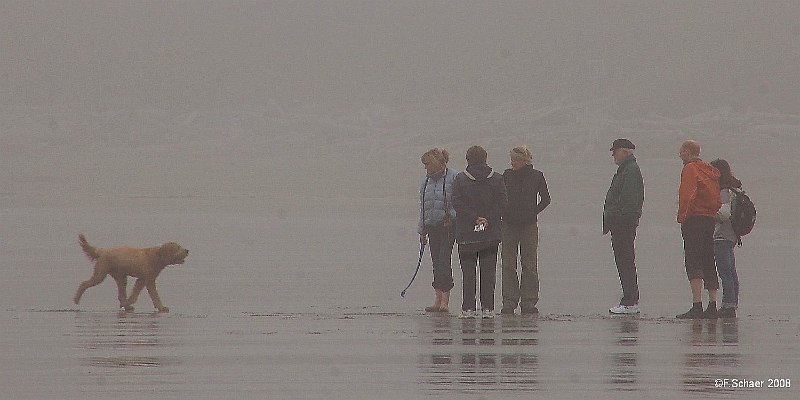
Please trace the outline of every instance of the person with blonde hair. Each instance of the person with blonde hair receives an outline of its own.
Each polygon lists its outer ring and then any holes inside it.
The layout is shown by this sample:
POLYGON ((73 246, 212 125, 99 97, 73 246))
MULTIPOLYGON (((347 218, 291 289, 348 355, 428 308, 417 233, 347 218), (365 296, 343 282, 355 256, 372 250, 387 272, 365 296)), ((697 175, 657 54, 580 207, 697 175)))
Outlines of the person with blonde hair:
POLYGON ((720 172, 713 166, 699 159, 701 150, 699 143, 693 140, 686 140, 680 147, 679 156, 683 163, 679 189, 679 204, 676 221, 681 224, 681 231, 684 242, 685 267, 691 289, 693 304, 690 310, 675 317, 681 319, 718 319, 718 312, 716 304, 719 282, 715 263, 714 240, 715 219, 721 206, 720 185, 720 172), (702 306, 702 290, 704 285, 708 293, 709 301, 705 312, 702 306))
POLYGON ((538 214, 552 202, 543 173, 532 166, 532 154, 526 146, 518 146, 509 151, 511 168, 504 171, 503 175, 507 198, 507 205, 503 219, 502 238, 502 303, 501 314, 513 315, 518 305, 522 314, 538 314, 539 282, 537 254, 538 242, 538 214), (522 270, 519 276, 517 272, 518 255, 522 270))
POLYGON ((435 291, 435 300, 433 305, 425 308, 425 312, 448 312, 450 292, 454 285, 451 262, 455 237, 452 230, 452 221, 456 218, 456 213, 453 203, 453 188, 457 172, 446 167, 449 160, 449 154, 447 150, 440 148, 434 148, 424 153, 421 157, 421 161, 426 171, 426 175, 421 184, 420 191, 420 210, 418 224, 418 232, 421 245, 430 244, 430 252, 433 268, 433 280, 432 285, 435 291))

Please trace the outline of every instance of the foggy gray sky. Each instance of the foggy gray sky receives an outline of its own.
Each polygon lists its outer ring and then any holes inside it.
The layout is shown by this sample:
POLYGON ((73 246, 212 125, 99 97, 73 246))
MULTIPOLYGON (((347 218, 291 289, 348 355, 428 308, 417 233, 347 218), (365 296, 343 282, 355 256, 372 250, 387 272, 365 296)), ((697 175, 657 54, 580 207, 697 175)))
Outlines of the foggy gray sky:
POLYGON ((618 116, 653 112, 677 117, 723 106, 754 107, 800 115, 800 2, 792 1, 601 1, 469 2, 393 1, 208 2, 204 1, 140 2, 116 1, 4 1, 0 6, 0 105, 7 107, 81 107, 92 111, 144 106, 178 111, 225 106, 278 104, 284 106, 311 103, 339 109, 378 103, 408 108, 431 103, 488 105, 511 101, 543 106, 557 100, 612 99, 618 116))
MULTIPOLYGON (((614 168, 606 151, 614 137, 628 136, 635 142, 647 178, 649 210, 653 223, 672 222, 679 165, 675 154, 682 139, 700 139, 706 157, 726 157, 742 180, 757 193, 778 186, 794 197, 800 184, 797 174, 776 175, 775 171, 796 171, 800 106, 800 2, 588 1, 495 2, 367 1, 204 2, 0 1, 0 187, 0 204, 95 202, 113 207, 119 199, 163 198, 228 199, 231 207, 249 210, 231 199, 245 199, 301 209, 327 207, 327 211, 358 210, 391 204, 394 219, 416 214, 416 190, 422 172, 418 156, 431 147, 443 146, 451 150, 452 168, 463 169, 463 153, 471 144, 485 145, 491 164, 501 171, 507 164, 507 150, 527 143, 552 187, 555 203, 548 211, 554 219, 594 223, 614 168)), ((761 200, 760 221, 797 226, 800 216, 776 195, 770 208, 761 200)))

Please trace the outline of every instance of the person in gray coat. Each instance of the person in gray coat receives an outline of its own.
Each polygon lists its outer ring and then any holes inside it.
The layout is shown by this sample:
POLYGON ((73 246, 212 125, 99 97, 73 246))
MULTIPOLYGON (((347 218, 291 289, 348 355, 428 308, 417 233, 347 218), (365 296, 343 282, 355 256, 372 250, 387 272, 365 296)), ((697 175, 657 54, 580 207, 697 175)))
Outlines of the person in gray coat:
POLYGON ((459 258, 463 276, 463 285, 462 318, 472 318, 477 316, 476 287, 478 265, 480 268, 480 301, 483 318, 490 318, 494 316, 494 295, 496 280, 496 269, 499 244, 501 240, 501 223, 506 202, 506 192, 502 176, 494 171, 486 164, 487 154, 481 146, 472 146, 467 150, 466 157, 468 165, 465 171, 457 175, 453 193, 453 203, 457 214, 455 227, 459 258))

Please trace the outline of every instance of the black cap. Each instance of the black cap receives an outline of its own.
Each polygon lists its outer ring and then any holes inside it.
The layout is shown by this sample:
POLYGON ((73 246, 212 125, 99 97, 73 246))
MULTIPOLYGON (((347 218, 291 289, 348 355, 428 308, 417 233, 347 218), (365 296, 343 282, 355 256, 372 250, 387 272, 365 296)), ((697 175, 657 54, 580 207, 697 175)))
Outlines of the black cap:
POLYGON ((611 151, 613 151, 620 148, 635 149, 635 145, 629 140, 624 138, 615 139, 610 150, 611 151))

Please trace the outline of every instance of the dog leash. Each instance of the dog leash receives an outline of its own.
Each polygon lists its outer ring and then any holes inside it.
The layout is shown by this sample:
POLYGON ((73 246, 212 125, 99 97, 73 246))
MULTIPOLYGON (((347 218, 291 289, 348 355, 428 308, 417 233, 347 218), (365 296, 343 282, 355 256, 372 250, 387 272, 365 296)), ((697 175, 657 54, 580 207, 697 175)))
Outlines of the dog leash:
POLYGON ((410 287, 414 281, 419 271, 424 252, 425 246, 425 244, 421 242, 420 247, 418 263, 416 267, 416 269, 408 285, 402 290, 400 295, 404 298, 406 292, 410 287))

